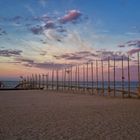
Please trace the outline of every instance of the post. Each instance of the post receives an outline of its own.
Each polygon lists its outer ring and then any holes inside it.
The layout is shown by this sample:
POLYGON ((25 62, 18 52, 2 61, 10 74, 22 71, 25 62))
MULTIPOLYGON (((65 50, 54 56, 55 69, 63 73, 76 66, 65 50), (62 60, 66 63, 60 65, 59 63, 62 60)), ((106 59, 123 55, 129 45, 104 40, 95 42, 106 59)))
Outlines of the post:
POLYGON ((56 73, 56 89, 58 92, 59 88, 59 73, 57 68, 56 73))
POLYGON ((54 82, 54 70, 52 70, 52 84, 51 82, 52 86, 52 90, 53 90, 54 82))
POLYGON ((41 75, 39 73, 39 90, 41 87, 41 75))
POLYGON ((32 80, 32 87, 34 90, 34 78, 33 73, 31 77, 33 78, 31 78, 32 80))
POLYGON ((110 90, 111 92, 110 87, 110 58, 108 56, 108 94, 110 97, 110 90))
POLYGON ((45 86, 44 81, 44 76, 46 75, 42 74, 42 82, 43 90, 45 86))
POLYGON ((38 77, 36 73, 35 77, 36 81, 36 88, 38 88, 38 77))
POLYGON ((80 84, 79 81, 80 83, 79 78, 79 65, 77 65, 77 80, 78 86, 78 90, 80 90, 80 84))
POLYGON ((102 70, 102 95, 104 95, 104 71, 103 64, 103 60, 101 60, 102 70))
POLYGON ((128 97, 130 98, 131 97, 130 92, 130 67, 129 60, 130 62, 129 57, 128 55, 128 57, 128 97))
POLYGON ((92 86, 92 95, 94 91, 94 90, 93 87, 94 89, 93 85, 94 87, 93 75, 93 62, 91 62, 91 74, 92 86))
POLYGON ((98 93, 98 61, 96 59, 96 83, 97 95, 98 93))
POLYGON ((124 68, 123 59, 123 55, 122 58, 122 96, 124 99, 124 78, 125 80, 124 73, 124 68))
POLYGON ((116 82, 115 75, 116 77, 115 72, 115 66, 116 68, 115 63, 115 56, 114 59, 114 97, 116 93, 116 82))
POLYGON ((46 76, 46 89, 48 89, 48 77, 49 79, 48 74, 44 75, 46 76))
POLYGON ((73 70, 72 72, 72 65, 71 67, 71 74, 70 72, 71 79, 70 77, 71 81, 71 91, 72 89, 72 85, 73 87, 72 82, 73 78, 72 77, 73 75, 72 74, 73 70))
POLYGON ((85 91, 85 66, 83 64, 83 91, 85 91))
POLYGON ((139 52, 138 53, 138 98, 140 98, 140 65, 139 52))
POLYGON ((68 90, 70 90, 71 84, 70 77, 71 79, 70 73, 71 75, 70 70, 70 69, 69 67, 67 72, 68 76, 68 90))
POLYGON ((88 78, 88 62, 87 64, 87 68, 86 73, 87 85, 87 92, 88 90, 88 81, 89 83, 88 78))
POLYGON ((76 64, 75 75, 75 90, 77 90, 77 66, 76 64))
POLYGON ((66 87, 66 67, 64 70, 64 91, 66 87))

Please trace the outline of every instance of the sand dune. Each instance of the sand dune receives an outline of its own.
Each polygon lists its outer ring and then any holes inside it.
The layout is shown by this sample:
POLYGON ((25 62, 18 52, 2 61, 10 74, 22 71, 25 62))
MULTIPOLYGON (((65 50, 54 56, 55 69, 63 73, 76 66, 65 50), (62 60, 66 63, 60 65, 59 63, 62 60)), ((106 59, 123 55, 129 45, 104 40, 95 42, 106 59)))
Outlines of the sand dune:
POLYGON ((136 99, 124 99, 103 97, 87 95, 60 93, 54 93, 46 91, 0 91, 0 140, 99 140, 134 140, 132 139, 139 140, 140 138, 140 100, 136 99))

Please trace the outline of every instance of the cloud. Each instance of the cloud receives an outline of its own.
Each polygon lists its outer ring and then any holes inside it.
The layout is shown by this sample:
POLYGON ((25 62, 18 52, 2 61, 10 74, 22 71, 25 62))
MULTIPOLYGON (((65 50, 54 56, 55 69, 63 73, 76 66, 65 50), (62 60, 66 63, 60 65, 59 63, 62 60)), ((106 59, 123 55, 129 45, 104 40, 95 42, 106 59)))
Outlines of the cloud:
POLYGON ((11 21, 12 21, 16 24, 20 24, 23 17, 19 16, 16 16, 12 18, 11 21))
POLYGON ((128 56, 125 55, 127 54, 122 54, 124 53, 118 51, 116 52, 112 51, 100 50, 102 51, 97 51, 100 58, 101 59, 105 61, 107 61, 109 57, 110 60, 114 60, 114 57, 116 61, 121 61, 122 60, 122 56, 123 56, 123 60, 128 60, 128 56))
POLYGON ((13 50, 9 49, 11 50, 6 49, 4 50, 0 50, 0 56, 7 57, 16 56, 20 56, 22 52, 21 50, 13 50))
POLYGON ((68 22, 76 21, 81 15, 81 12, 77 10, 71 10, 69 11, 68 12, 68 13, 59 19, 60 23, 64 24, 68 22))
POLYGON ((46 39, 58 41, 61 42, 61 41, 63 37, 63 35, 62 34, 58 34, 60 33, 58 32, 54 29, 47 29, 49 30, 45 30, 43 31, 44 35, 48 38, 46 39))
POLYGON ((52 20, 48 20, 45 25, 45 27, 44 25, 45 29, 55 28, 55 24, 52 20))
POLYGON ((123 48, 126 46, 124 45, 118 45, 118 47, 123 48))
POLYGON ((136 53, 140 52, 140 48, 136 48, 138 49, 132 49, 126 53, 130 54, 128 55, 132 55, 136 53))
POLYGON ((117 46, 121 48, 128 47, 140 47, 140 40, 131 40, 126 42, 123 44, 117 46))
POLYGON ((25 66, 26 67, 34 67, 39 68, 43 69, 41 68, 46 69, 58 69, 63 68, 68 66, 72 66, 69 64, 56 63, 48 62, 43 62, 39 63, 41 62, 36 62, 33 60, 26 58, 21 58, 23 57, 19 58, 18 57, 14 59, 17 61, 14 63, 19 63, 25 66))
POLYGON ((7 33, 4 29, 0 28, 0 36, 7 35, 7 33))
POLYGON ((40 26, 37 26, 30 28, 30 30, 33 34, 38 35, 43 33, 43 28, 40 26))
POLYGON ((73 60, 88 60, 86 61, 91 60, 91 58, 99 56, 97 54, 89 52, 90 51, 81 51, 79 52, 71 53, 67 53, 62 55, 56 56, 57 55, 53 56, 57 59, 73 60))
POLYGON ((132 46, 140 47, 140 40, 130 40, 132 41, 128 41, 127 44, 127 45, 131 47, 132 46))

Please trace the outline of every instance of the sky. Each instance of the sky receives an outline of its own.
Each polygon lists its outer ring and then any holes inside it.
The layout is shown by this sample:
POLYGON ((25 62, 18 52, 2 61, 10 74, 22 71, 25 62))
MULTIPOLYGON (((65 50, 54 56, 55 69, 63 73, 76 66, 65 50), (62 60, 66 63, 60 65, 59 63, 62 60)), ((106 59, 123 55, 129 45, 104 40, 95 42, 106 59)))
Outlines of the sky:
POLYGON ((45 73, 47 69, 62 68, 68 65, 72 65, 85 63, 101 59, 106 60, 109 56, 111 60, 115 57, 117 61, 120 61, 123 55, 125 60, 129 56, 133 62, 131 66, 133 67, 137 58, 136 55, 140 50, 140 12, 139 10, 140 0, 0 0, 0 78, 2 79, 18 77, 20 75, 25 75, 35 73, 45 73))

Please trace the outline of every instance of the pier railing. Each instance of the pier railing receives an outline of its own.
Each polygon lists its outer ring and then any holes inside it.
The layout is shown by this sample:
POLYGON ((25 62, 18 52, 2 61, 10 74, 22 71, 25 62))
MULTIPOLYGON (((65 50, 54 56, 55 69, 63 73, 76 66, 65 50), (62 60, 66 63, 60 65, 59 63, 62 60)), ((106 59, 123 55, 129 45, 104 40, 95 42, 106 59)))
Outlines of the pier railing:
POLYGON ((80 92, 100 95, 107 96, 116 96, 129 97, 136 96, 140 97, 140 68, 139 64, 140 62, 139 58, 139 54, 138 52, 137 59, 138 60, 133 60, 128 56, 124 56, 117 58, 110 58, 112 57, 105 58, 101 60, 96 60, 84 64, 70 65, 60 69, 60 68, 53 69, 46 72, 48 74, 33 74, 29 76, 23 77, 20 84, 20 85, 16 88, 21 87, 24 89, 42 89, 60 91, 65 91, 67 90, 75 93, 76 92, 80 92))

